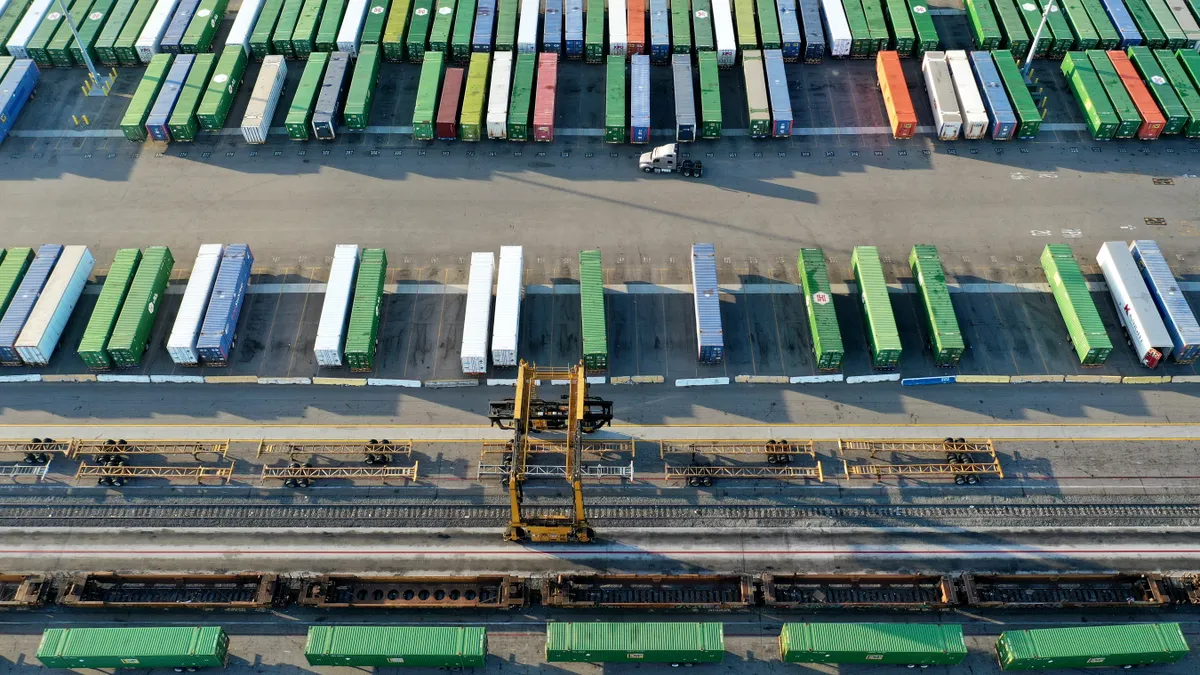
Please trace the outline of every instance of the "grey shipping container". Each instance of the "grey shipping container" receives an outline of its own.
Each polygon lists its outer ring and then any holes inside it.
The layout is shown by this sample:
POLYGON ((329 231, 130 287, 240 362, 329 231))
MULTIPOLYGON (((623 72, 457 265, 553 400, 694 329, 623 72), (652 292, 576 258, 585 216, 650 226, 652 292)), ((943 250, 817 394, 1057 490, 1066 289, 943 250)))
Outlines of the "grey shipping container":
POLYGON ((475 22, 472 35, 472 51, 488 53, 492 51, 495 28, 496 0, 479 0, 476 10, 475 22))
POLYGON ((1161 316, 1173 343, 1172 356, 1177 363, 1195 363, 1200 356, 1200 326, 1179 284, 1155 240, 1135 240, 1130 246, 1130 252, 1135 261, 1161 316))
POLYGON ((675 102, 676 134, 676 140, 682 142, 688 142, 696 140, 696 112, 693 79, 690 54, 676 54, 671 57, 672 64, 675 102))
POLYGON ((821 18, 820 0, 798 0, 799 11, 804 37, 804 62, 809 63, 820 63, 826 50, 826 41, 821 18))
POLYGON ((972 51, 970 56, 976 81, 983 96, 983 100, 989 116, 991 138, 995 140, 1011 140, 1016 131, 1017 123, 1015 114, 990 52, 986 51, 972 51))
POLYGON ((173 111, 195 58, 195 54, 185 54, 178 57, 174 60, 147 119, 146 124, 146 129, 151 139, 158 141, 171 141, 168 125, 168 121, 173 111))
POLYGON ((336 121, 345 98, 345 83, 350 60, 349 54, 342 52, 334 52, 329 58, 324 78, 313 113, 312 128, 314 137, 323 140, 330 140, 336 138, 336 121))
POLYGON ((775 49, 768 49, 763 51, 767 86, 770 101, 772 130, 772 135, 777 138, 791 137, 793 122, 793 115, 783 57, 781 50, 775 49))
POLYGON ((543 14, 541 51, 562 54, 563 29, 563 0, 544 0, 543 14))
POLYGON ((584 23, 584 0, 564 0, 564 30, 565 56, 570 59, 583 59, 584 51, 585 30, 584 23))
POLYGON ((712 244, 698 243, 692 245, 691 266, 698 350, 698 362, 714 365, 723 363, 723 335, 715 255, 715 248, 712 244))
POLYGON ((161 40, 159 46, 162 52, 174 54, 179 54, 181 50, 181 42, 184 34, 199 4, 199 0, 181 0, 178 5, 161 40))
POLYGON ((650 18, 650 54, 652 63, 665 64, 669 62, 671 53, 670 26, 670 14, 668 8, 668 0, 649 0, 650 18))
POLYGON ((251 249, 246 244, 233 244, 226 248, 214 283, 212 293, 195 349, 201 358, 209 364, 220 365, 226 364, 237 339, 236 330, 254 259, 251 249))
POLYGON ((650 139, 650 68, 648 56, 635 54, 629 57, 631 62, 630 75, 630 125, 629 142, 634 143, 648 143, 650 139))
POLYGON ((41 293, 52 270, 63 250, 63 245, 47 244, 39 248, 36 257, 29 267, 0 322, 0 365, 23 365, 15 346, 16 341, 41 293))
POLYGON ((776 0, 777 14, 780 26, 781 48, 785 62, 796 62, 800 60, 803 52, 803 34, 801 30, 796 0, 776 0))

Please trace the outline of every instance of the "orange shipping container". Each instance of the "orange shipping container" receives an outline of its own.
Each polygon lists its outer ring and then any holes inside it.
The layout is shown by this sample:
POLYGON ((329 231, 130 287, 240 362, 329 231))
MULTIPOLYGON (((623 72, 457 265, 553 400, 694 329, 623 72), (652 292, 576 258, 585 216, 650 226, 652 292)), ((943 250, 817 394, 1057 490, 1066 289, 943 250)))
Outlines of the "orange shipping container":
POLYGON ((1138 138, 1144 140, 1153 140, 1159 137, 1166 123, 1165 117, 1157 106, 1156 102, 1125 52, 1115 50, 1106 52, 1140 114, 1143 120, 1137 134, 1138 138))
POLYGON ((628 55, 646 54, 646 15, 645 0, 627 0, 627 29, 628 55))
POLYGON ((896 51, 879 51, 877 55, 877 76, 887 111, 893 136, 897 139, 907 139, 914 135, 917 125, 915 110, 911 99, 898 55, 896 51))

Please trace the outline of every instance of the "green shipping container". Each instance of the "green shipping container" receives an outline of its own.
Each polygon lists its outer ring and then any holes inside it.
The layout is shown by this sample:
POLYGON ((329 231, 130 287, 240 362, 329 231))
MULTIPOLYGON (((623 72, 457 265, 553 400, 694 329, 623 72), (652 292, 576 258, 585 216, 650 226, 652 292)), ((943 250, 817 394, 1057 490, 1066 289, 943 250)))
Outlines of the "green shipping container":
MULTIPOLYGON (((1014 0, 1016 9, 1019 11, 1031 41, 1037 33, 1042 17, 1043 9, 1033 0, 1014 0)), ((1034 51, 1036 57, 1045 57, 1050 51, 1054 41, 1052 31, 1048 26, 1042 30, 1034 51)), ((1021 54, 1021 58, 1025 59, 1025 54, 1021 54)))
POLYGON ((1187 655, 1189 648, 1178 623, 1149 623, 1142 624, 1006 631, 1002 633, 996 644, 997 653, 1002 670, 1034 670, 1122 666, 1126 667, 1177 662, 1187 655))
POLYGON ((346 8, 347 0, 327 0, 319 22, 315 40, 315 51, 324 52, 330 52, 337 51, 337 35, 346 8))
POLYGON ((116 367, 138 367, 149 344, 154 323, 173 269, 174 259, 168 247, 154 246, 147 248, 135 275, 127 297, 108 343, 109 356, 116 367))
POLYGON ((476 11, 476 0, 458 0, 451 38, 450 54, 454 62, 459 65, 466 65, 470 60, 475 15, 476 11))
POLYGON ((624 56, 609 56, 607 60, 606 73, 605 139, 605 143, 625 143, 628 125, 627 118, 627 108, 626 60, 624 56))
POLYGON ((712 21, 711 0, 691 0, 693 35, 696 52, 709 51, 715 51, 715 41, 712 21))
POLYGON ((119 64, 116 54, 115 44, 121 32, 135 5, 135 0, 118 0, 111 9, 93 46, 96 60, 103 65, 112 67, 119 64))
POLYGON ((260 62, 266 56, 274 53, 272 39, 284 5, 284 0, 265 0, 263 6, 251 32, 250 45, 252 56, 260 62))
POLYGON ((373 626, 314 626, 309 628, 305 657, 312 666, 388 667, 417 667, 446 669, 483 668, 487 653, 486 629, 481 627, 373 626))
POLYGON ((27 270, 34 257, 33 249, 29 248, 18 247, 18 248, 9 249, 0 264, 0 317, 5 313, 27 270))
POLYGON ((1059 0, 1059 6, 1064 14, 1074 39, 1074 50, 1090 50, 1097 49, 1099 44, 1099 36, 1081 0, 1059 0))
MULTIPOLYGON (((1138 110, 1106 52, 1098 50, 1091 50, 1085 53, 1102 84, 1117 117, 1118 123, 1114 138, 1126 139, 1135 137, 1143 121, 1138 110)), ((1063 67, 1065 73, 1067 68, 1065 59, 1063 67)), ((1075 58, 1079 58, 1079 53, 1074 53, 1075 58)))
POLYGON ((1002 34, 991 4, 989 0, 966 0, 965 4, 968 12, 968 24, 971 30, 972 36, 977 49, 990 50, 998 48, 1002 40, 1002 34))
POLYGON ((95 628, 45 629, 37 654, 38 661, 49 668, 223 668, 227 660, 228 637, 220 627, 156 627, 152 628, 95 628))
MULTIPOLYGON (((1062 244, 1050 244, 1045 247, 1041 256, 1041 264, 1067 328, 1068 337, 1081 363, 1086 366, 1103 364, 1111 353, 1112 346, 1083 276, 1069 246, 1062 244)), ((1083 69, 1078 67, 1076 73, 1083 69)))
POLYGON ((776 7, 774 0, 756 0, 756 8, 759 32, 759 41, 764 49, 780 49, 782 45, 779 22, 776 7))
POLYGON ((314 107, 323 79, 329 56, 329 53, 318 53, 311 55, 306 64, 285 118, 285 127, 290 138, 294 140, 309 140, 310 124, 314 107))
POLYGON ((844 352, 843 344, 827 271, 825 257, 822 248, 801 248, 797 265, 805 300, 806 310, 817 368, 823 371, 836 371, 841 369, 844 352))
POLYGON ((409 23, 409 15, 411 7, 411 0, 394 0, 391 5, 383 35, 384 57, 390 62, 398 62, 403 60, 405 56, 405 36, 409 23))
POLYGON ((0 15, 0 55, 9 55, 6 44, 11 37, 21 19, 32 2, 32 0, 12 0, 5 10, 0 15))
POLYGON ((194 54, 210 52, 217 30, 224 18, 228 4, 228 0, 202 0, 187 28, 180 43, 181 52, 194 54))
MULTIPOLYGON (((1183 71, 1186 75, 1196 91, 1200 92, 1200 53, 1190 49, 1181 49, 1176 51, 1176 57, 1183 71)), ((1189 120, 1189 124, 1185 127, 1184 134, 1192 138, 1191 131, 1194 125, 1194 120, 1189 120)))
POLYGON ((408 61, 412 63, 419 63, 423 61, 432 20, 433 0, 412 0, 414 5, 405 41, 408 61))
POLYGON ((172 62, 173 55, 164 53, 155 55, 149 63, 121 121, 120 126, 125 137, 132 141, 145 141, 147 134, 145 124, 157 96, 172 62))
POLYGON ((877 249, 873 246, 856 246, 853 250, 851 262, 852 270, 860 295, 868 344, 873 369, 895 369, 899 364, 902 348, 887 287, 877 249))
POLYGON ((479 141, 484 134, 487 91, 490 71, 491 55, 485 52, 478 52, 471 55, 460 116, 460 127, 459 138, 463 141, 479 141))
POLYGON ((349 129, 364 130, 368 127, 373 98, 373 94, 377 85, 381 58, 379 45, 363 45, 360 49, 354 66, 353 73, 343 112, 343 122, 349 129))
POLYGON ((389 14, 388 13, 391 5, 390 0, 370 0, 362 28, 360 39, 361 44, 381 44, 389 14))
POLYGON ((607 337, 601 250, 584 250, 579 253, 580 269, 581 324, 584 369, 589 372, 599 372, 607 369, 607 337))
POLYGON ((739 51, 759 49, 758 33, 756 28, 754 0, 732 0, 737 44, 739 51))
POLYGON ((109 340, 126 298, 141 256, 141 250, 134 248, 118 250, 105 278, 99 297, 90 317, 77 351, 79 357, 89 369, 102 370, 110 368, 112 364, 107 351, 109 340))
MULTIPOLYGON (((690 54, 692 50, 691 8, 689 0, 673 0, 669 4, 671 14, 670 25, 672 49, 672 53, 679 54, 690 54)), ((603 16, 601 12, 600 27, 601 33, 603 33, 603 16)), ((603 50, 603 38, 601 37, 601 50, 603 50)))
POLYGON ((1062 72, 1067 79, 1093 138, 1099 140, 1113 138, 1117 129, 1119 120, 1109 101, 1103 86, 1090 62, 1083 53, 1073 52, 1065 55, 1061 67, 1062 72))
POLYGON ((901 58, 911 56, 916 42, 916 34, 910 17, 907 3, 903 0, 885 0, 885 7, 892 34, 891 49, 895 50, 901 58))
POLYGON ((1079 0, 1085 9, 1098 37, 1098 49, 1118 49, 1121 42, 1121 36, 1112 22, 1100 0, 1079 0))
POLYGON ((785 663, 811 663, 925 666, 934 665, 956 665, 962 662, 967 654, 962 626, 957 624, 909 623, 789 623, 783 625, 779 640, 780 653, 785 663))
MULTIPOLYGON (((96 0, 81 24, 77 24, 80 39, 87 49, 88 58, 92 60, 94 66, 98 60, 98 55, 95 48, 99 35, 108 17, 116 4, 116 0, 96 0)), ((70 47, 70 58, 59 57, 55 65, 64 65, 68 61, 72 64, 84 65, 83 51, 80 47, 80 43, 69 37, 70 47)), ((52 59, 56 57, 52 51, 52 59)))
MULTIPOLYGON (((1074 48, 1074 36, 1061 8, 1060 3, 1056 0, 1054 10, 1050 12, 1047 25, 1053 37, 1048 54, 1049 58, 1060 58, 1074 48)), ((1049 5, 1050 0, 1040 0, 1039 21, 1041 12, 1049 5)))
POLYGON ((1042 115, 1029 90, 1011 52, 1007 50, 997 50, 992 52, 992 56, 1017 118, 1017 126, 1016 137, 1022 139, 1031 139, 1038 135, 1042 121, 1042 115))
POLYGON ((497 4, 496 27, 494 45, 494 51, 513 51, 515 47, 517 18, 519 0, 498 0, 497 4))
POLYGON ((119 65, 130 66, 137 66, 141 64, 137 54, 135 44, 158 0, 138 0, 125 23, 114 45, 114 49, 119 65))
POLYGON ((551 622, 547 624, 546 657, 548 662, 623 663, 720 663, 724 656, 723 623, 662 622, 656 623, 551 622))
POLYGON ((199 105, 196 116, 201 129, 216 130, 223 127, 245 71, 247 56, 241 45, 229 45, 223 50, 199 105))
POLYGON ((1174 90, 1187 115, 1187 120, 1182 130, 1184 136, 1190 138, 1200 137, 1200 94, 1175 56, 1174 52, 1167 50, 1154 50, 1153 53, 1163 73, 1174 90))
POLYGON ((1004 37, 1002 44, 1005 49, 1023 56, 1027 54, 1030 42, 1030 36, 1025 27, 1020 12, 1012 0, 992 0, 992 5, 998 18, 1004 37))
POLYGON ((367 372, 373 369, 375 356, 380 312, 387 267, 387 257, 384 249, 375 248, 364 250, 361 256, 351 312, 346 334, 345 351, 346 362, 353 372, 367 372))
POLYGON ((719 68, 715 52, 711 51, 697 53, 700 87, 701 119, 700 137, 706 139, 717 139, 721 137, 723 121, 719 80, 719 68))
POLYGON ((289 59, 297 58, 292 43, 292 37, 297 25, 304 2, 304 0, 285 0, 272 37, 272 42, 274 53, 282 55, 289 59))
POLYGON ((1125 5, 1143 37, 1143 45, 1155 49, 1167 47, 1167 39, 1145 0, 1125 0, 1125 5))
POLYGON ((528 140, 529 121, 532 98, 536 54, 517 54, 516 64, 512 81, 512 87, 507 122, 507 136, 509 140, 523 142, 528 140))
POLYGON ((192 65, 168 122, 168 127, 174 142, 194 142, 199 126, 196 116, 196 111, 209 81, 216 61, 216 54, 197 54, 192 65))
POLYGON ((413 117, 413 132, 415 140, 434 140, 434 125, 444 71, 443 67, 444 55, 439 52, 429 54, 422 64, 413 117))
POLYGON ((949 292, 943 267, 936 247, 931 245, 915 245, 910 253, 909 262, 924 313, 923 318, 928 340, 936 365, 949 367, 957 366, 965 350, 965 345, 949 292))
POLYGON ((446 53, 449 51, 451 31, 456 4, 456 0, 436 0, 433 21, 428 40, 428 50, 446 53))
POLYGON ((869 56, 873 56, 882 50, 886 50, 890 41, 890 35, 880 0, 862 0, 863 11, 867 26, 873 42, 869 50, 869 56))
POLYGON ((291 37, 291 48, 295 58, 304 59, 314 50, 316 35, 319 23, 325 4, 325 0, 304 0, 291 37))
MULTIPOLYGON (((37 28, 27 46, 29 58, 33 59, 38 66, 45 67, 52 67, 56 65, 51 58, 50 52, 52 48, 66 53, 71 35, 69 27, 64 27, 63 16, 56 3, 50 7, 37 28), (58 32, 59 28, 64 28, 64 32, 60 38, 58 32), (56 37, 60 39, 60 43, 55 41, 56 37)), ((69 4, 69 10, 73 17, 85 16, 93 0, 75 0, 69 4)), ((69 62, 65 67, 70 67, 69 62)))
POLYGON ((587 0, 585 22, 585 62, 594 64, 604 62, 605 26, 605 0, 587 0))
POLYGON ((850 58, 869 58, 874 45, 874 38, 871 34, 862 5, 860 0, 841 0, 851 33, 851 41, 850 58))
POLYGON ((906 0, 910 10, 910 17, 913 22, 917 37, 916 50, 916 55, 919 59, 927 51, 940 49, 940 39, 927 4, 924 0, 906 0))
POLYGON ((1187 46, 1187 39, 1165 0, 1144 0, 1167 40, 1166 48, 1175 49, 1187 46))
POLYGON ((1150 91, 1166 119, 1162 134, 1180 133, 1188 123, 1188 115, 1186 109, 1160 67, 1151 49, 1140 46, 1128 48, 1127 54, 1150 91))

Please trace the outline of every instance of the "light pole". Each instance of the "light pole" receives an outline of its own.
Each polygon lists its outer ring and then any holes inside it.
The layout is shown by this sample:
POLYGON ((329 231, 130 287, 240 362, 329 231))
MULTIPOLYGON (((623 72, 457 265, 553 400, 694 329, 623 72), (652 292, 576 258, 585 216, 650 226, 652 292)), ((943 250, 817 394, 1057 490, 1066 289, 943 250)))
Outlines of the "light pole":
POLYGON ((76 24, 67 7, 64 0, 57 0, 58 5, 62 12, 65 20, 73 35, 75 44, 79 46, 81 57, 89 71, 90 81, 85 83, 83 87, 86 95, 90 97, 95 96, 103 97, 107 96, 111 88, 115 74, 107 76, 101 76, 96 70, 86 47, 80 38, 76 24))
POLYGON ((1044 10, 1040 23, 1031 43, 1022 72, 1023 77, 1028 81, 1029 76, 1032 66, 1035 52, 1042 33, 1048 21, 1048 17, 1052 11, 1057 11, 1056 0, 1048 0, 1047 4, 1044 10))

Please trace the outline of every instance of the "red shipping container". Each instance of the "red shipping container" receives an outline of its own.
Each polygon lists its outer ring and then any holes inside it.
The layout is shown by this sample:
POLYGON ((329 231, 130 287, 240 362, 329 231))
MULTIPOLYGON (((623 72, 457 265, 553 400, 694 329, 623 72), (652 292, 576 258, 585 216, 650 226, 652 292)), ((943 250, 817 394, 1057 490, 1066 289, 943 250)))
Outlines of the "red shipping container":
POLYGON ((908 139, 914 135, 917 124, 915 111, 897 52, 893 51, 879 51, 877 55, 877 77, 884 100, 894 138, 899 139, 908 139))
POLYGON ((646 54, 646 15, 645 0, 627 0, 627 31, 628 55, 646 54))
POLYGON ((441 97, 436 118, 435 135, 438 140, 457 140, 458 119, 461 96, 463 88, 465 68, 448 68, 445 72, 441 97))
POLYGON ((1143 123, 1138 131, 1138 138, 1144 140, 1153 140, 1159 137, 1166 123, 1165 117, 1158 107, 1154 99, 1125 52, 1115 50, 1106 52, 1109 58, 1143 119, 1143 123))
POLYGON ((541 142, 554 142, 554 127, 558 53, 539 53, 538 60, 537 87, 535 97, 533 122, 534 126, 534 140, 541 142))

